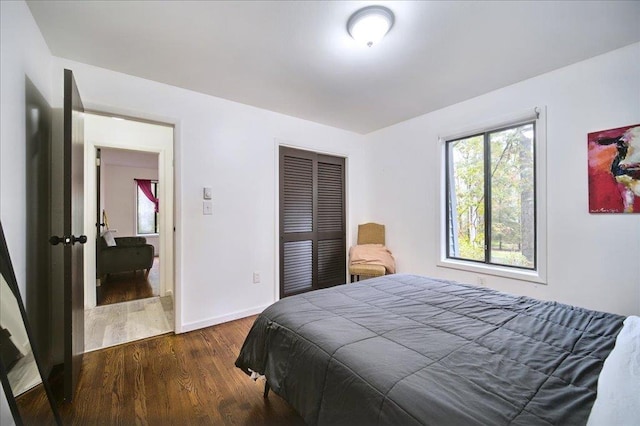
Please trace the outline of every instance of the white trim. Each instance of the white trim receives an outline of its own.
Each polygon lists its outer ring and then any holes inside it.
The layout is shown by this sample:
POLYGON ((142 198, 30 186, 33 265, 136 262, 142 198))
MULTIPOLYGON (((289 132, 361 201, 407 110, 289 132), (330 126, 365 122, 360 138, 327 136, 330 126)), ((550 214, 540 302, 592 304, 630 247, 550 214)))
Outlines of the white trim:
POLYGON ((453 140, 486 132, 492 130, 510 126, 530 121, 541 120, 543 113, 546 113, 546 107, 535 107, 522 111, 505 115, 492 119, 465 126, 458 127, 438 136, 440 141, 446 141, 453 140))
POLYGON ((447 258, 438 260, 437 266, 442 267, 461 270, 480 274, 497 276, 512 279, 532 282, 540 284, 546 284, 546 281, 537 271, 505 267, 455 259, 445 259, 447 258))
MULTIPOLYGON (((174 193, 173 153, 174 147, 174 130, 171 131, 171 139, 143 140, 134 144, 123 140, 119 134, 123 131, 119 126, 135 125, 156 126, 152 124, 127 120, 120 120, 110 123, 109 130, 112 134, 100 134, 99 136, 85 137, 85 231, 89 241, 95 241, 96 235, 95 221, 96 215, 96 198, 95 187, 97 181, 95 163, 97 147, 124 149, 158 153, 158 181, 163 183, 160 187, 159 198, 172 201, 160 204, 160 227, 167 232, 161 232, 159 236, 160 254, 162 261, 160 265, 160 295, 175 294, 174 273, 174 206, 175 202, 174 193)), ((85 301, 85 309, 95 307, 95 244, 87 244, 84 251, 85 301)), ((112 119, 108 116, 85 113, 85 124, 88 118, 100 121, 112 119)))
POLYGON ((280 142, 276 137, 274 140, 274 185, 275 209, 274 216, 275 242, 274 255, 273 300, 274 302, 279 300, 279 291, 280 285, 279 274, 280 276, 279 261, 280 238, 279 229, 279 184, 280 186, 279 177, 279 150, 280 142))
POLYGON ((543 284, 547 284, 547 175, 546 171, 547 155, 546 106, 540 106, 518 113, 504 116, 449 132, 445 132, 446 136, 440 136, 437 144, 439 188, 436 203, 438 207, 439 220, 437 221, 436 240, 438 259, 435 265, 442 267, 463 270, 476 273, 491 275, 543 284), (448 259, 446 251, 446 169, 444 164, 445 158, 446 141, 515 124, 535 119, 536 125, 536 139, 535 143, 536 163, 536 223, 537 269, 533 270, 505 267, 455 259, 448 259))
POLYGON ((180 332, 187 332, 212 326, 228 322, 258 314, 265 310, 270 304, 259 306, 241 311, 238 311, 233 313, 194 322, 183 324, 180 332))

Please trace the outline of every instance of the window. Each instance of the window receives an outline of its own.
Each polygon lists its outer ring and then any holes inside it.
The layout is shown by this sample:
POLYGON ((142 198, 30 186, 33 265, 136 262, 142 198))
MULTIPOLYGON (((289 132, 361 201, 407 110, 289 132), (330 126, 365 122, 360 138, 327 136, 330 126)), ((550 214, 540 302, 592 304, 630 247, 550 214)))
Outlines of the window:
MULTIPOLYGON (((156 211, 156 206, 142 190, 139 185, 136 184, 137 204, 136 202, 137 232, 138 235, 158 234, 159 229, 158 226, 158 214, 156 211)), ((157 198, 158 190, 158 181, 151 181, 151 190, 154 197, 157 198)))
POLYGON ((531 120, 468 135, 445 141, 446 259, 487 266, 532 272, 538 270, 536 175, 536 118, 531 120))

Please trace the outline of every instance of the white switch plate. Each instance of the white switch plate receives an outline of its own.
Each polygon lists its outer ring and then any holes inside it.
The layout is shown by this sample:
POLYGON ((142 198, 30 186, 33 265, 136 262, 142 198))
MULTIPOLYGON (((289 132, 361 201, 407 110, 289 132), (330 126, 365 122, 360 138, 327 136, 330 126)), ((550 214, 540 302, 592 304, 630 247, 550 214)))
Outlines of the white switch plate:
POLYGON ((253 283, 255 284, 260 283, 260 272, 254 272, 253 275, 253 283))
POLYGON ((210 201, 203 201, 203 215, 212 215, 212 202, 210 201))
POLYGON ((210 187, 204 187, 203 190, 203 198, 206 200, 211 200, 212 198, 212 188, 210 187))

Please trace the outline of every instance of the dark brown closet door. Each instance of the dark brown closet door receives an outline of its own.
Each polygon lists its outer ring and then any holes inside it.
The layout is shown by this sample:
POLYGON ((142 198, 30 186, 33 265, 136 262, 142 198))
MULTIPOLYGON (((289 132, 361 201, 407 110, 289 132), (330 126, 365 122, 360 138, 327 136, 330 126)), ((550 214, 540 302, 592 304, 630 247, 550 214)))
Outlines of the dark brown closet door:
POLYGON ((344 185, 344 159, 280 146, 280 175, 279 179, 280 193, 280 296, 285 297, 291 295, 345 283, 346 273, 345 218, 344 185))

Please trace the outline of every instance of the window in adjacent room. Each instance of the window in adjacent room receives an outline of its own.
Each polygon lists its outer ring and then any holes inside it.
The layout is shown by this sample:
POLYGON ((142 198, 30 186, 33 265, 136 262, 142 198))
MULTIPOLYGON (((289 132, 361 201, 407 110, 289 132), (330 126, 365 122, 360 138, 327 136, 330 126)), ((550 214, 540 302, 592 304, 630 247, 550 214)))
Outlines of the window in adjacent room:
POLYGON ((136 218, 137 234, 141 235, 158 234, 158 200, 157 196, 158 192, 158 181, 136 179, 136 189, 137 193, 136 200, 136 218))
POLYGON ((536 168, 536 120, 522 122, 459 137, 445 141, 446 205, 446 258, 504 268, 535 271, 537 267, 536 168))

